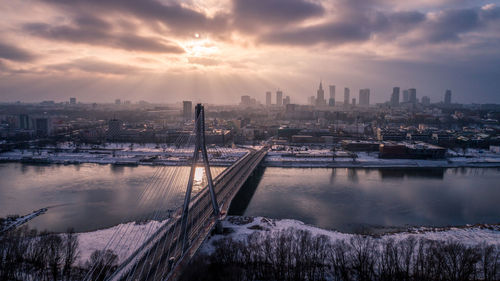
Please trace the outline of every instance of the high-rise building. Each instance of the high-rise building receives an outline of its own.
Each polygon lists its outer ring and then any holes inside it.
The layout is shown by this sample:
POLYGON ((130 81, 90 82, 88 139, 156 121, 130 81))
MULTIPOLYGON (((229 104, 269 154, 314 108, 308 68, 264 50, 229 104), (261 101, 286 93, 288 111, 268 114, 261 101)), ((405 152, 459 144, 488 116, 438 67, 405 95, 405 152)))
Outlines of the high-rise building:
POLYGON ((19 117, 19 128, 25 130, 29 129, 31 128, 30 123, 30 119, 28 115, 24 114, 20 114, 19 117))
POLYGON ((116 105, 120 105, 121 104, 121 100, 119 99, 115 99, 115 103, 116 105))
POLYGON ((34 119, 34 128, 37 136, 47 136, 51 135, 52 131, 52 123, 50 117, 37 117, 35 118, 34 119))
POLYGON ((345 106, 349 105, 350 95, 350 90, 349 88, 345 88, 344 91, 344 106, 345 106))
POLYGON ((316 105, 316 100, 315 96, 310 96, 308 99, 308 100, 309 105, 313 105, 312 106, 316 105))
POLYGON ((366 88, 368 89, 361 89, 359 92, 359 105, 361 106, 365 106, 365 107, 369 106, 370 94, 370 89, 366 88))
POLYGON ((69 102, 71 105, 75 105, 76 103, 76 98, 72 97, 71 97, 69 102))
POLYGON ((239 103, 243 106, 250 106, 252 102, 251 101, 251 97, 247 95, 243 95, 245 96, 241 96, 241 103, 239 103))
POLYGON ((111 119, 108 123, 108 129, 107 134, 109 138, 114 139, 120 135, 123 126, 123 122, 121 120, 115 119, 111 119))
POLYGON ((352 105, 355 106, 356 104, 356 98, 353 98, 352 101, 352 105))
POLYGON ((417 103, 417 99, 416 90, 415 88, 410 88, 409 90, 408 88, 409 102, 415 104, 417 103))
POLYGON ((444 104, 449 105, 451 105, 452 99, 452 91, 450 90, 446 90, 444 100, 444 104))
POLYGON ((335 104, 336 86, 334 85, 330 85, 329 88, 329 93, 330 95, 328 104, 330 105, 328 106, 335 106, 335 104))
POLYGON ((278 106, 282 106, 283 104, 283 92, 280 90, 279 89, 276 93, 276 105, 278 106))
POLYGON ((316 102, 316 106, 324 106, 326 105, 326 101, 324 97, 324 91, 322 87, 322 82, 320 82, 319 87, 317 91, 316 102))
POLYGON ((409 92, 408 90, 404 90, 403 93, 403 102, 405 103, 409 102, 409 92))
POLYGON ((269 91, 267 91, 266 94, 266 106, 268 106, 268 107, 272 105, 272 93, 269 91))
POLYGON ((427 106, 431 105, 430 104, 430 98, 427 96, 423 96, 421 99, 421 101, 422 105, 427 106))
POLYGON ((183 108, 182 115, 184 120, 189 120, 193 119, 192 108, 192 101, 183 101, 183 108))
POLYGON ((291 103, 291 101, 290 96, 286 96, 283 100, 283 105, 285 105, 285 106, 291 103))
POLYGON ((400 88, 398 87, 394 87, 393 90, 391 97, 391 102, 390 100, 391 106, 395 106, 394 107, 399 105, 400 92, 400 88))

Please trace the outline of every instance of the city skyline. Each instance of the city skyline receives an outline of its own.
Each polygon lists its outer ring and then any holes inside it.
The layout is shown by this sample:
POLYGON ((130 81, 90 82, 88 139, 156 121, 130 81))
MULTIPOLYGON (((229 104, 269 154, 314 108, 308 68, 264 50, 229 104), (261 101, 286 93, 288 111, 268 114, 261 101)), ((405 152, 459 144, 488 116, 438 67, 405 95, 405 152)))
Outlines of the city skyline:
MULTIPOLYGON (((241 95, 251 95, 264 102, 263 93, 280 89, 296 103, 306 103, 309 97, 316 94, 318 80, 322 80, 325 86, 349 87, 355 94, 360 89, 370 88, 370 103, 381 103, 390 99, 393 87, 416 88, 419 97, 428 96, 432 102, 442 101, 445 90, 452 89, 454 103, 498 103, 500 83, 497 78, 500 72, 500 53, 497 49, 500 34, 495 28, 500 21, 500 8, 492 1, 421 1, 417 3, 402 3, 393 0, 365 1, 334 1, 278 0, 253 2, 239 0, 167 2, 157 1, 77 1, 69 5, 61 1, 37 0, 2 3, 0 29, 3 35, 0 41, 0 102, 38 102, 44 100, 68 100, 72 96, 83 102, 111 102, 115 100, 180 101, 187 99, 205 102, 216 100, 226 104, 237 104, 241 95)), ((338 91, 336 100, 342 100, 338 91)))

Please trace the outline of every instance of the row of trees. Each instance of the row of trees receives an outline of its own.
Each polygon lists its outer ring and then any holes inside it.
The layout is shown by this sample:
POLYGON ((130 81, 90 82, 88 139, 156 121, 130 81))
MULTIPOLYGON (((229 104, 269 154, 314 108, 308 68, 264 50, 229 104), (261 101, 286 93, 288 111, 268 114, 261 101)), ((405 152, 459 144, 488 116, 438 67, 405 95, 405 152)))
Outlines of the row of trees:
POLYGON ((36 231, 25 226, 14 230, 9 231, 0 235, 0 280, 34 280, 47 281, 51 280, 56 281, 83 280, 89 269, 94 269, 92 272, 92 280, 102 280, 105 275, 116 268, 117 262, 117 257, 112 251, 96 251, 91 255, 90 260, 83 265, 76 264, 76 261, 79 256, 77 235, 71 229, 63 234, 56 234, 36 231))
POLYGON ((423 239, 408 238, 400 241, 377 239, 365 236, 354 236, 348 241, 341 240, 331 241, 327 236, 311 234, 309 231, 293 229, 276 232, 255 232, 242 241, 225 238, 215 242, 215 251, 210 256, 198 255, 181 278, 185 281, 198 280, 229 280, 233 281, 254 280, 357 280, 362 281, 375 280, 400 281, 423 280, 500 280, 500 247, 485 244, 469 246, 456 242, 441 242, 423 239))

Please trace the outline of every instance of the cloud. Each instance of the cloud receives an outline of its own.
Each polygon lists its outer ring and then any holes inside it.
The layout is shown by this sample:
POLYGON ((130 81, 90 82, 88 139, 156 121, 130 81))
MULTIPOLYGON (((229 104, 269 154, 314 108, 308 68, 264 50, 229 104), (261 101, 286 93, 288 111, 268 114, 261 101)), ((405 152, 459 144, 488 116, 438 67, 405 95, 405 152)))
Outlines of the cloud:
POLYGON ((189 63, 193 64, 197 64, 207 66, 214 66, 219 64, 220 63, 218 60, 210 58, 204 57, 189 57, 188 60, 189 63))
POLYGON ((35 60, 36 56, 30 52, 21 48, 14 46, 11 45, 6 43, 0 42, 0 58, 6 59, 11 61, 24 62, 30 62, 34 60, 35 60))
POLYGON ((363 41, 367 40, 371 33, 361 25, 355 23, 343 22, 331 22, 333 23, 322 24, 309 27, 300 27, 284 31, 278 31, 269 33, 261 37, 260 40, 262 42, 274 44, 301 45, 312 45, 320 43, 339 44, 343 44, 348 42, 363 41))
POLYGON ((284 25, 292 23, 297 23, 309 18, 318 17, 322 16, 325 12, 325 10, 321 4, 315 3, 305 0, 273 0, 259 1, 237 0, 233 0, 233 19, 237 26, 245 30, 252 30, 257 29, 263 26, 267 26, 284 25))
POLYGON ((54 5, 62 8, 67 12, 77 15, 82 13, 93 14, 104 16, 108 16, 111 14, 120 14, 134 17, 144 22, 154 25, 160 23, 169 29, 170 33, 187 35, 187 33, 191 34, 195 32, 219 32, 225 30, 227 26, 227 16, 219 13, 210 18, 202 12, 172 1, 166 2, 162 2, 154 0, 76 0, 72 1, 60 0, 40 0, 46 3, 54 5))
POLYGON ((100 74, 123 75, 127 75, 140 73, 146 71, 146 69, 128 65, 106 62, 96 58, 88 57, 90 58, 84 58, 71 61, 72 62, 51 65, 46 68, 49 70, 61 71, 65 72, 69 71, 76 70, 84 72, 100 74))
POLYGON ((47 40, 60 41, 83 44, 104 46, 122 49, 129 51, 137 51, 157 53, 183 53, 184 51, 181 47, 174 43, 160 38, 148 36, 141 36, 126 32, 116 32, 112 30, 112 25, 100 19, 93 17, 80 17, 75 20, 73 25, 60 25, 54 26, 44 23, 34 23, 26 24, 21 28, 27 33, 47 40))

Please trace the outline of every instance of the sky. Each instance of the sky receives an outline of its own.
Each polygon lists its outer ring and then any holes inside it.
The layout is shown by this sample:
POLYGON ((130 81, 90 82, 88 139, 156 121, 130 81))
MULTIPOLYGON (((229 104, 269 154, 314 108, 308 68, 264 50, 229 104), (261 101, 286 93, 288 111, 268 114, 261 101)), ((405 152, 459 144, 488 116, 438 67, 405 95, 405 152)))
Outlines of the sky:
POLYGON ((324 86, 337 85, 336 99, 342 100, 343 87, 349 87, 356 97, 360 88, 371 88, 371 103, 388 101, 393 86, 417 89, 417 97, 429 96, 432 102, 442 101, 446 89, 453 90, 453 100, 462 103, 500 103, 500 1, 450 0, 189 0, 182 1, 165 0, 3 0, 0 6, 0 102, 37 102, 45 100, 65 101, 74 96, 80 102, 111 102, 116 99, 168 103, 190 100, 209 103, 238 104, 241 95, 250 95, 264 103, 265 92, 280 89, 295 103, 306 103, 308 97, 315 94, 320 80, 324 86))

